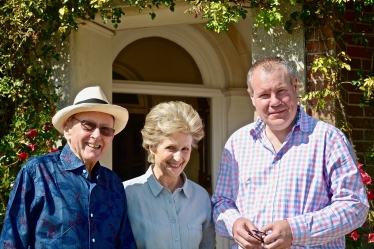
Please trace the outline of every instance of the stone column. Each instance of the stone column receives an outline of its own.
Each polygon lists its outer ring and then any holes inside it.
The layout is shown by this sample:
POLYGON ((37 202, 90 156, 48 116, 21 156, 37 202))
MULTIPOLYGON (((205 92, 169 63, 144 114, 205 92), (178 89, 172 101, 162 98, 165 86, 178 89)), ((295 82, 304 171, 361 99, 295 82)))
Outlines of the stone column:
MULTIPOLYGON (((112 100, 112 38, 115 34, 114 32, 89 21, 77 20, 79 28, 78 27, 78 32, 72 31, 70 35, 70 62, 69 66, 70 76, 70 87, 69 91, 65 91, 70 94, 69 101, 72 104, 77 93, 84 88, 97 85, 101 87, 110 103, 112 100)), ((111 148, 100 162, 101 164, 111 169, 112 167, 112 151, 111 148)))

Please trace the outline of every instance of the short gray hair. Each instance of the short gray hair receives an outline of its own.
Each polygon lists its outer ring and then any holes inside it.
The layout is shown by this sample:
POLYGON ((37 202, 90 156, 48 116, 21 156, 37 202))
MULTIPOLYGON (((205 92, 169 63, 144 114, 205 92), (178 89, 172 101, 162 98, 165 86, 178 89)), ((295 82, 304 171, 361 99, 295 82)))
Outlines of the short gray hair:
POLYGON ((247 75, 247 82, 248 88, 251 93, 253 93, 253 89, 251 85, 252 78, 254 72, 257 68, 262 67, 262 70, 268 73, 280 67, 282 67, 289 75, 291 79, 291 84, 293 83, 293 79, 295 76, 294 70, 293 69, 290 65, 288 61, 281 57, 266 57, 262 59, 255 62, 252 66, 247 75))
POLYGON ((204 125, 197 111, 190 105, 180 101, 170 101, 161 103, 152 108, 146 118, 144 127, 141 131, 143 139, 142 145, 148 152, 148 161, 154 164, 154 159, 150 152, 150 146, 157 147, 162 140, 175 132, 180 132, 192 135, 192 147, 196 148, 198 143, 204 136, 204 125))

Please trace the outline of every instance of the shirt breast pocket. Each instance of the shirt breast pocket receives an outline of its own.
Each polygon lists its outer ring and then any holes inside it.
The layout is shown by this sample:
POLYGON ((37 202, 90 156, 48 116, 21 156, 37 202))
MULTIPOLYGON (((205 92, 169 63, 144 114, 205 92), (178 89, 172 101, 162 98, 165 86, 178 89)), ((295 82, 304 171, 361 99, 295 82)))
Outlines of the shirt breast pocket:
POLYGON ((188 249, 198 249, 201 241, 202 239, 202 225, 193 224, 189 224, 188 227, 188 249))

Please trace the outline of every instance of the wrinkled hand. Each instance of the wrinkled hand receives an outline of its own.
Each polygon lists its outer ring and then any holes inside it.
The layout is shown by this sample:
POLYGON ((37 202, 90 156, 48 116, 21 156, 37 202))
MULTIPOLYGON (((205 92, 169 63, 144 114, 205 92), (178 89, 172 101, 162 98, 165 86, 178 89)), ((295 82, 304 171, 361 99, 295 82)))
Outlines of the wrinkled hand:
POLYGON ((282 221, 277 221, 269 223, 264 226, 263 226, 261 230, 265 232, 271 231, 264 239, 264 243, 263 248, 270 249, 283 249, 288 248, 291 246, 293 237, 292 238, 292 233, 291 228, 287 220, 280 220, 282 221))
POLYGON ((248 236, 248 232, 254 230, 258 230, 254 224, 249 220, 245 218, 241 218, 237 219, 234 223, 232 231, 236 243, 243 248, 248 249, 257 248, 261 248, 261 242, 260 242, 249 235, 248 236))

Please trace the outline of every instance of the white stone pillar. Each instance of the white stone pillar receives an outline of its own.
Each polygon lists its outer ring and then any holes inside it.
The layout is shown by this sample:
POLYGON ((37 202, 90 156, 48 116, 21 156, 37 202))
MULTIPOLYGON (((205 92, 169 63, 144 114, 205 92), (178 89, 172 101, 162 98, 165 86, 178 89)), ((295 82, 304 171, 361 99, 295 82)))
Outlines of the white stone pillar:
POLYGON ((226 119, 227 125, 227 133, 228 137, 237 130, 242 127, 254 121, 254 115, 255 109, 246 88, 230 88, 223 92, 226 98, 226 105, 227 115, 226 119))
MULTIPOLYGON (((85 87, 97 85, 101 87, 110 103, 112 100, 112 39, 115 34, 114 32, 89 21, 77 20, 78 24, 78 32, 72 31, 70 35, 70 92, 70 103, 71 105, 77 93, 85 87)), ((101 164, 111 169, 112 167, 112 151, 111 148, 100 162, 101 164)))

